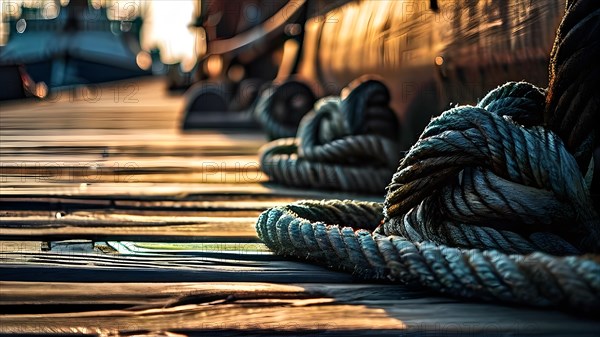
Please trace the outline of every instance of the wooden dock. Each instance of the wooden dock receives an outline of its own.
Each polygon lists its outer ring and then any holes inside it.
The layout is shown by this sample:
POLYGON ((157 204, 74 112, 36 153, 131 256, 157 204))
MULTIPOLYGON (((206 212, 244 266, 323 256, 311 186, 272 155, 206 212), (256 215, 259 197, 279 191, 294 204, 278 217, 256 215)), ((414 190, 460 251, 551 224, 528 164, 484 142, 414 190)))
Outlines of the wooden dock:
POLYGON ((342 336, 371 334, 402 336, 508 336, 599 336, 600 321, 559 312, 462 301, 387 283, 363 283, 346 274, 334 272, 299 261, 289 261, 272 255, 257 238, 253 227, 257 216, 267 208, 301 199, 345 198, 380 201, 384 198, 284 188, 269 184, 259 170, 256 153, 266 138, 257 130, 179 132, 183 98, 167 94, 160 79, 146 79, 62 92, 47 100, 2 103, 0 110, 0 334, 83 335, 149 335, 172 336, 211 335, 301 335, 323 333, 342 336))

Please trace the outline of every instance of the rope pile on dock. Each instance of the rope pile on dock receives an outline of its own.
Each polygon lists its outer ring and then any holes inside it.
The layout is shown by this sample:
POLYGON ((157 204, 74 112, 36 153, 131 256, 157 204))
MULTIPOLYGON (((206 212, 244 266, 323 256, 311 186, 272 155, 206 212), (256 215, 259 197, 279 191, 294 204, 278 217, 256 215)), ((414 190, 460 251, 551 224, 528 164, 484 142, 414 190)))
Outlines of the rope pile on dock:
POLYGON ((252 112, 254 117, 262 127, 270 140, 293 137, 295 136, 301 119, 311 110, 316 100, 316 98, 312 90, 306 83, 292 78, 280 84, 273 84, 263 89, 260 94, 253 108, 252 112))
POLYGON ((258 236, 277 254, 310 260, 333 268, 351 271, 363 279, 388 279, 407 285, 425 287, 456 297, 554 308, 591 315, 600 313, 600 218, 591 201, 590 191, 593 169, 592 153, 599 144, 600 94, 596 90, 600 77, 600 65, 595 61, 600 54, 600 3, 596 1, 574 0, 568 2, 551 57, 550 86, 547 91, 523 82, 510 82, 492 91, 475 106, 461 106, 446 111, 427 126, 417 142, 403 158, 387 189, 384 204, 352 201, 303 201, 265 211, 256 222, 258 236))
POLYGON ((313 110, 302 119, 295 138, 282 138, 267 144, 260 150, 261 169, 269 176, 270 180, 290 186, 310 188, 331 189, 354 192, 371 193, 385 193, 385 187, 394 173, 400 158, 397 136, 398 124, 394 113, 389 107, 390 94, 384 84, 376 80, 362 78, 350 84, 344 91, 348 93, 344 98, 333 96, 323 98, 316 102, 313 110))

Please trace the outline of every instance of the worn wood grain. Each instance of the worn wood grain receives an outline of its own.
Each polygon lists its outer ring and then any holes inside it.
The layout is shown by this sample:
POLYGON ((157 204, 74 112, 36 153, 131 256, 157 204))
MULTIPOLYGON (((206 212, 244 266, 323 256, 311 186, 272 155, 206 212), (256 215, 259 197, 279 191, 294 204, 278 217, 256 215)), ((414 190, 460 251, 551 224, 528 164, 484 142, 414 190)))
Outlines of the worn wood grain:
POLYGON ((220 255, 204 256, 127 256, 80 253, 76 252, 64 254, 25 252, 5 252, 0 257, 0 280, 28 281, 71 282, 77 281, 84 282, 163 282, 194 281, 229 282, 242 280, 250 282, 350 282, 353 278, 348 274, 329 271, 309 264, 278 259, 265 259, 253 258, 253 252, 244 252, 240 254, 224 253, 220 255))
POLYGON ((120 240, 135 241, 166 242, 259 242, 252 223, 245 223, 239 224, 231 223, 215 228, 218 223, 212 223, 208 225, 199 224, 189 225, 130 226, 95 227, 91 226, 61 226, 53 228, 12 228, 0 227, 0 240, 35 240, 50 241, 74 239, 88 239, 96 241, 116 241, 120 240))
POLYGON ((396 319, 387 316, 383 310, 357 305, 333 304, 328 300, 288 300, 259 300, 239 301, 235 304, 211 305, 189 305, 172 308, 150 309, 133 312, 124 310, 109 310, 87 313, 35 315, 12 315, 8 317, 2 317, 2 333, 87 334, 104 335, 120 333, 125 334, 137 332, 182 331, 188 330, 205 331, 214 335, 220 332, 229 335, 228 331, 245 332, 275 331, 281 333, 289 332, 320 333, 330 330, 336 330, 343 335, 348 335, 349 331, 366 330, 373 332, 380 330, 392 331, 396 334, 405 329, 404 323, 396 319), (334 317, 347 317, 353 319, 338 319, 334 317))
POLYGON ((328 334, 366 334, 366 330, 376 333, 406 335, 518 335, 528 336, 545 335, 553 336, 570 335, 593 336, 597 333, 600 323, 587 319, 574 320, 568 315, 560 312, 493 306, 481 303, 465 303, 391 285, 299 283, 284 285, 245 282, 221 283, 131 283, 109 284, 1 282, 2 289, 10 294, 0 300, 0 308, 7 310, 12 309, 14 313, 0 315, 6 332, 79 333, 85 334, 108 333, 112 332, 173 330, 180 331, 210 331, 214 333, 225 333, 233 331, 283 333, 292 331, 321 332, 328 330, 328 334), (38 305, 40 313, 34 315, 19 313, 20 307, 27 304, 38 305), (96 303, 100 309, 85 307, 85 302, 96 303), (56 306, 63 306, 62 312, 56 312, 56 306), (52 313, 41 314, 46 310, 52 310, 52 313))
POLYGON ((167 95, 160 79, 119 82, 99 87, 100 99, 90 102, 84 88, 74 88, 46 101, 3 102, 0 117, 0 335, 13 334, 124 336, 140 335, 179 336, 210 335, 310 335, 320 333, 329 335, 474 336, 598 336, 600 321, 554 311, 461 301, 388 283, 364 283, 345 273, 339 273, 299 261, 290 261, 269 253, 258 240, 253 228, 256 217, 267 208, 305 199, 352 199, 383 201, 383 194, 376 196, 287 188, 267 183, 258 170, 256 152, 267 141, 258 130, 180 132, 178 128, 183 102, 181 96, 167 95))
POLYGON ((278 186, 271 183, 246 183, 242 182, 225 184, 221 183, 164 183, 166 184, 122 181, 118 183, 93 183, 82 188, 82 183, 70 182, 40 182, 27 184, 21 183, 14 185, 7 183, 3 185, 2 198, 8 202, 8 198, 30 198, 43 199, 64 198, 109 199, 128 198, 132 199, 159 198, 171 199, 186 197, 194 197, 207 199, 217 197, 224 199, 243 196, 254 199, 258 198, 269 199, 283 197, 298 199, 348 199, 348 198, 373 201, 383 201, 383 195, 367 195, 321 190, 308 190, 278 186))
POLYGON ((47 305, 82 305, 93 302, 101 304, 118 304, 130 307, 150 304, 159 307, 194 301, 198 304, 224 300, 233 295, 240 298, 247 296, 279 298, 290 297, 303 298, 316 297, 306 292, 301 286, 289 285, 281 285, 269 283, 240 282, 224 283, 187 283, 183 282, 169 283, 121 283, 117 286, 113 283, 81 283, 65 282, 57 283, 35 282, 20 282, 0 281, 0 306, 47 305))

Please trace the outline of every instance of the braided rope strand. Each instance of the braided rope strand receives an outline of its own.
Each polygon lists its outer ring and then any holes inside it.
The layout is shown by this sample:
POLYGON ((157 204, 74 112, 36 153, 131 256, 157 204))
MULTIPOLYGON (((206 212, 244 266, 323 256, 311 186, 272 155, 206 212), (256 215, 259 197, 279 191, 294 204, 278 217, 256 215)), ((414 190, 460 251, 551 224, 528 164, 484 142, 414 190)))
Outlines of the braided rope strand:
MULTIPOLYGON (((304 258, 324 264, 329 267, 353 272, 359 277, 366 279, 392 279, 404 284, 415 286, 424 286, 447 294, 465 298, 489 300, 546 307, 556 307, 586 313, 600 312, 600 259, 595 255, 556 257, 540 252, 524 255, 507 254, 494 250, 460 249, 434 243, 429 241, 415 242, 403 236, 372 233, 369 229, 378 225, 383 219, 380 212, 382 205, 348 201, 329 201, 325 202, 299 202, 288 206, 274 208, 261 214, 256 225, 259 238, 279 255, 304 258), (334 207, 340 204, 347 208, 351 207, 364 213, 353 213, 354 217, 362 217, 361 227, 340 227, 347 210, 334 207), (322 211, 325 205, 328 211, 322 211)), ((357 224, 356 219, 347 223, 357 224)))
POLYGON ((252 112, 257 121, 260 123, 267 134, 268 138, 272 140, 281 138, 292 137, 296 134, 299 122, 304 115, 309 111, 316 99, 310 88, 302 82, 291 79, 277 86, 271 86, 264 88, 258 98, 252 112))
MULTIPOLYGON (((550 86, 547 92, 530 84, 510 82, 492 91, 475 106, 460 106, 445 112, 430 122, 416 143, 402 159, 388 186, 384 204, 349 201, 303 201, 265 211, 256 222, 258 237, 277 254, 310 260, 337 269, 351 271, 362 279, 388 279, 411 286, 421 286, 457 297, 554 308, 596 316, 600 313, 600 218, 591 201, 589 173, 591 156, 600 139, 600 97, 595 89, 600 77, 600 66, 594 60, 600 53, 600 1, 570 0, 551 55, 550 86)), ((326 152, 318 142, 303 144, 295 139, 293 146, 303 151, 286 153, 291 157, 304 153, 318 157, 326 152)), ((345 134, 335 134, 342 140, 345 134)))
POLYGON ((383 193, 400 159, 398 141, 391 136, 396 134, 397 124, 394 113, 388 108, 389 94, 386 87, 379 81, 368 80, 356 85, 346 98, 326 97, 316 102, 314 109, 303 118, 298 129, 297 138, 282 138, 267 144, 260 150, 261 169, 268 175, 271 181, 297 187, 305 187, 377 194, 383 193), (383 128, 375 127, 383 123, 387 126, 383 128))
POLYGON ((308 259, 331 267, 350 271, 365 279, 391 279, 411 285, 420 285, 454 296, 532 305, 559 307, 587 313, 600 311, 600 258, 596 255, 572 255, 600 252, 600 227, 597 214, 591 205, 588 187, 575 159, 555 134, 535 125, 525 127, 515 121, 534 121, 542 115, 541 90, 524 83, 509 83, 491 92, 477 107, 465 106, 452 109, 431 121, 419 139, 402 160, 388 187, 385 202, 381 204, 346 201, 302 202, 268 210, 257 220, 257 231, 260 238, 278 254, 308 259), (524 97, 515 101, 508 98, 519 92, 524 97))

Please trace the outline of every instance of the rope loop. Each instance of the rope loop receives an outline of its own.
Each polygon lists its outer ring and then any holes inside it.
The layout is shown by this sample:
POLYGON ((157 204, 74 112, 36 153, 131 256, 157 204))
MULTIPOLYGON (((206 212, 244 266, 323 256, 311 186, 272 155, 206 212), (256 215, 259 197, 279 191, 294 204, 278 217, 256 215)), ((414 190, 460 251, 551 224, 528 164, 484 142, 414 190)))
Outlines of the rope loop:
POLYGON ((292 186, 321 188, 366 193, 383 193, 401 156, 396 138, 398 127, 394 112, 389 107, 389 93, 383 83, 368 78, 359 82, 353 82, 353 87, 345 90, 350 92, 343 99, 339 97, 325 97, 316 102, 312 111, 303 118, 298 129, 297 138, 282 139, 266 144, 260 151, 261 168, 273 181, 292 186))
MULTIPOLYGON (((550 88, 546 91, 526 82, 510 82, 490 92, 475 106, 461 106, 450 109, 431 121, 418 140, 402 159, 388 186, 384 204, 349 201, 304 201, 265 211, 256 223, 257 234, 272 250, 281 255, 307 259, 338 269, 347 270, 364 279, 387 279, 411 286, 420 286, 458 297, 562 309, 596 317, 600 312, 600 219, 591 199, 591 159, 600 137, 600 96, 596 89, 600 81, 600 6, 598 1, 570 0, 551 55, 550 88)), ((351 162, 352 153, 361 161, 375 162, 383 153, 357 146, 347 153, 334 147, 337 142, 353 137, 373 136, 359 111, 365 111, 373 101, 363 97, 352 102, 357 111, 343 105, 344 99, 331 99, 320 102, 299 128, 301 139, 288 143, 285 154, 294 159, 288 165, 302 165, 301 156, 332 161, 322 165, 351 162), (339 111, 347 111, 343 118, 339 117, 339 111)), ((296 179, 298 186, 310 179, 311 172, 303 176, 282 169, 281 179, 296 179)), ((352 181, 358 178, 345 172, 338 178, 352 181)))
MULTIPOLYGON (((384 234, 418 237, 409 233, 416 231, 420 238, 451 245, 503 250, 507 252, 529 253, 534 250, 557 254, 571 254, 581 252, 600 252, 600 230, 593 223, 598 220, 591 204, 588 188, 575 160, 556 135, 538 126, 527 128, 515 123, 512 117, 499 115, 478 107, 463 106, 449 110, 430 122, 417 142, 403 159, 388 188, 385 205, 386 222, 383 227, 384 234), (514 246, 505 232, 512 232, 520 238, 514 246), (465 240, 465 231, 478 240, 465 240)), ((503 103, 507 86, 522 87, 522 83, 510 83, 490 93, 484 100, 487 106, 497 107, 503 103), (492 101, 489 96, 499 97, 499 102, 492 101)))
POLYGON ((265 130, 270 140, 289 137, 293 137, 296 133, 300 121, 305 114, 309 112, 316 99, 310 87, 302 81, 291 79, 279 85, 271 85, 263 89, 254 107, 253 113, 255 117, 265 130))

